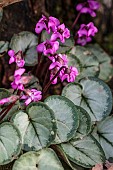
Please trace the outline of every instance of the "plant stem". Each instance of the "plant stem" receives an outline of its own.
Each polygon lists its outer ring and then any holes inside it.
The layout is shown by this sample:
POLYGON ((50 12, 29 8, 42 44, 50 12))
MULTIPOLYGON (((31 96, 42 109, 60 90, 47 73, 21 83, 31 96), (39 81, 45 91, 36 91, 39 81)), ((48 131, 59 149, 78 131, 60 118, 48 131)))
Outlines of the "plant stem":
MULTIPOLYGON (((7 108, 5 108, 6 112, 5 110, 4 114, 2 114, 0 118, 0 123, 2 121, 5 116, 6 116, 10 109, 11 109, 18 99, 12 103, 10 105, 9 104, 7 108)), ((3 113, 3 112, 2 111, 2 113, 3 113)), ((1 113, 0 112, 0 114, 1 114, 1 113)))
POLYGON ((79 12, 72 26, 72 30, 74 28, 81 14, 81 12, 79 12))
MULTIPOLYGON (((13 106, 19 98, 18 99, 14 101, 14 102, 10 104, 6 107, 0 112, 1 118, 0 116, 0 121, 2 121, 2 119, 6 116, 9 111, 13 106), (3 113, 3 114, 2 115, 2 113, 3 113)), ((17 93, 18 96, 20 96, 21 92, 21 90, 18 90, 17 93)))
MULTIPOLYGON (((38 52, 38 62, 36 70, 36 76, 40 75, 39 74, 40 67, 41 61, 41 59, 42 53, 38 52)), ((38 46, 41 42, 41 39, 42 31, 39 35, 38 40, 38 46)))
POLYGON ((64 66, 62 66, 57 73, 47 84, 43 90, 43 94, 47 91, 53 81, 59 74, 62 69, 67 68, 64 66))

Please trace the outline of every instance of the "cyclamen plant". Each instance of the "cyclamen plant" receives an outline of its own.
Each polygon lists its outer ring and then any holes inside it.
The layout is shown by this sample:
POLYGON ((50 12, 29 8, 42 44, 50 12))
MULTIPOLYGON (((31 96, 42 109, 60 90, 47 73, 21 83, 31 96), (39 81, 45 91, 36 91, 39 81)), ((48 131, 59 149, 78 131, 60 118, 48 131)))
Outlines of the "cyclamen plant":
POLYGON ((110 63, 110 58, 97 44, 89 45, 82 47, 92 40, 92 39, 98 31, 93 22, 86 24, 81 24, 79 30, 75 33, 75 28, 78 20, 81 14, 87 13, 94 17, 100 5, 96 0, 88 0, 83 3, 81 3, 76 6, 76 10, 79 12, 72 26, 74 38, 73 39, 68 28, 56 18, 51 16, 49 17, 43 15, 36 25, 35 31, 38 36, 38 45, 37 42, 37 37, 32 33, 26 31, 13 36, 9 45, 10 49, 8 52, 9 58, 9 64, 15 64, 14 74, 11 78, 11 88, 12 93, 8 90, 1 88, 0 91, 0 145, 0 165, 5 165, 15 160, 12 170, 26 170, 30 169, 51 170, 60 170, 69 169, 77 170, 87 168, 103 167, 103 164, 107 161, 107 168, 109 163, 108 159, 113 156, 113 152, 109 150, 113 150, 113 117, 109 115, 112 109, 112 95, 108 85, 103 81, 107 81, 113 76, 112 73, 113 67, 110 63), (62 89, 60 95, 54 92, 51 93, 52 89, 56 84, 60 84, 62 89), (28 66, 32 66, 29 72, 28 66), (31 52, 30 59, 29 57, 30 51, 31 52), (66 165, 62 163, 66 161, 66 165))

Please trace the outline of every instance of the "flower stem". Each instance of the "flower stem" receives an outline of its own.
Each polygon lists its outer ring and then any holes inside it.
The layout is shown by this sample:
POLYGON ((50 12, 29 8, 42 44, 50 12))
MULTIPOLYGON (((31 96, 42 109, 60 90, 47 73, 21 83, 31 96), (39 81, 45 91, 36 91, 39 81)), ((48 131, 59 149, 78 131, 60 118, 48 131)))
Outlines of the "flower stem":
MULTIPOLYGON (((1 111, 0 114, 1 118, 0 116, 0 121, 4 120, 3 119, 7 114, 16 102, 19 98, 17 99, 12 103, 10 104, 1 111)), ((18 90, 17 93, 18 96, 20 96, 21 92, 21 90, 18 90)))
POLYGON ((81 14, 81 12, 79 12, 72 26, 72 30, 74 28, 81 14))
POLYGON ((3 109, 0 113, 1 116, 0 118, 0 123, 7 114, 11 108, 13 107, 13 105, 15 104, 18 99, 9 105, 8 105, 8 107, 5 108, 5 110, 3 109), (3 110, 4 110, 4 111, 3 110), (6 111, 5 111, 6 110, 6 111), (2 112, 3 111, 3 112, 2 112), (4 111, 5 111, 5 112, 4 111), (1 112, 2 112, 2 113, 1 112), (4 113, 3 112, 4 112, 4 113), (3 113, 3 114, 2 113, 3 113), (1 115, 2 114, 2 115, 1 115))
POLYGON ((47 91, 53 81, 59 74, 62 69, 67 68, 64 66, 62 66, 57 73, 47 84, 43 90, 43 94, 47 91))

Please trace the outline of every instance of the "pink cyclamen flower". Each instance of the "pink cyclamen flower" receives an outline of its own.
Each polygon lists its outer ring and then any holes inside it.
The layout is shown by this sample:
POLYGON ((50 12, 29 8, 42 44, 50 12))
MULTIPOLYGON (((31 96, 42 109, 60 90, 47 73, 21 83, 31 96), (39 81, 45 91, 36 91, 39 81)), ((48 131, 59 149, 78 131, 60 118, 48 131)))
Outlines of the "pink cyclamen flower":
POLYGON ((59 38, 62 43, 65 43, 65 39, 69 38, 70 36, 70 32, 67 27, 66 29, 64 24, 60 24, 62 25, 59 25, 54 33, 52 34, 51 39, 53 41, 57 40, 59 38))
POLYGON ((96 15, 95 10, 98 10, 100 6, 99 2, 98 2, 95 0, 87 0, 87 2, 81 3, 76 6, 76 10, 81 12, 82 13, 88 13, 93 17, 97 16, 96 15))
POLYGON ((57 67, 61 68, 62 66, 66 66, 67 68, 68 61, 67 56, 64 54, 55 54, 54 56, 50 56, 48 57, 52 62, 49 67, 49 71, 50 70, 54 68, 57 67))
POLYGON ((8 54, 10 57, 9 64, 14 63, 12 62, 16 62, 17 66, 19 67, 23 67, 25 63, 24 59, 22 59, 22 51, 19 51, 15 54, 14 50, 10 50, 9 49, 8 54))
POLYGON ((41 30, 46 30, 49 34, 51 29, 53 32, 54 32, 57 26, 60 25, 60 21, 56 18, 51 16, 48 18, 46 16, 42 15, 42 17, 38 22, 36 25, 35 31, 38 35, 39 34, 43 31, 41 30))
POLYGON ((28 89, 23 91, 27 94, 25 96, 24 94, 21 98, 21 99, 25 99, 26 101, 25 100, 25 105, 27 105, 33 101, 36 102, 40 101, 42 98, 42 92, 40 91, 35 90, 37 89, 32 89, 30 90, 28 89))
POLYGON ((59 42, 57 41, 52 42, 51 40, 46 40, 46 41, 42 43, 37 46, 37 51, 44 54, 44 55, 53 54, 51 55, 55 54, 59 47, 59 42))
POLYGON ((4 98, 0 100, 0 105, 2 105, 6 103, 12 103, 16 101, 19 97, 20 96, 14 95, 11 96, 7 98, 4 98))
POLYGON ((74 82, 76 77, 77 75, 78 77, 78 71, 76 67, 70 66, 70 68, 68 68, 63 71, 61 76, 60 77, 63 82, 65 80, 66 78, 68 82, 74 82), (64 73, 63 74, 63 72, 64 72, 64 73))
POLYGON ((84 25, 86 24, 81 24, 80 28, 77 33, 78 39, 77 38, 77 43, 83 46, 88 42, 90 42, 92 40, 91 36, 95 36, 95 35, 98 31, 98 29, 94 26, 93 22, 88 23, 90 24, 84 25))
POLYGON ((14 74, 14 80, 11 84, 12 88, 15 89, 24 90, 23 82, 22 81, 22 76, 21 78, 22 74, 26 71, 25 70, 24 68, 19 68, 21 69, 16 70, 14 74))

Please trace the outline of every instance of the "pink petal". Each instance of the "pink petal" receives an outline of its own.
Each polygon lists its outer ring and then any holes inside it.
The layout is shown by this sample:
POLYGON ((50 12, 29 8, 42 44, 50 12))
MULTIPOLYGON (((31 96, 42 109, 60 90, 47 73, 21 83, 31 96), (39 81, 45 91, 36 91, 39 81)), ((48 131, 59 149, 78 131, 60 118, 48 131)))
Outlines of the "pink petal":
POLYGON ((76 10, 79 11, 83 8, 84 5, 81 3, 76 6, 76 10))
POLYGON ((15 63, 15 57, 12 56, 9 60, 9 64, 13 63, 14 61, 15 63))
POLYGON ((53 33, 50 40, 52 41, 56 41, 57 39, 58 37, 59 39, 59 36, 57 32, 55 33, 53 33))
POLYGON ((16 70, 14 74, 14 76, 19 75, 21 76, 25 71, 25 69, 23 68, 19 68, 21 69, 16 70))
POLYGON ((0 100, 0 105, 2 105, 8 102, 9 102, 9 98, 5 98, 0 100))
POLYGON ((16 54, 15 53, 14 50, 9 50, 8 53, 9 56, 12 57, 16 54))
POLYGON ((30 97, 25 101, 25 105, 29 105, 27 104, 31 103, 32 99, 31 101, 31 97, 30 97))
POLYGON ((37 51, 42 53, 44 49, 44 43, 42 43, 37 46, 37 51))

